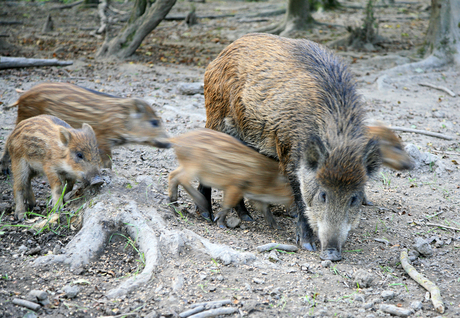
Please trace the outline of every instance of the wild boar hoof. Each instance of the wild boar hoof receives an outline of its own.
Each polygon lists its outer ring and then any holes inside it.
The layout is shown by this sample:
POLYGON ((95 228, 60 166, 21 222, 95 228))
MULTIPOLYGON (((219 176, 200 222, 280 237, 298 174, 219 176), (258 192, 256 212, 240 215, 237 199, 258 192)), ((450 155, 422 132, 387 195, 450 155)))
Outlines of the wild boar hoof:
POLYGON ((206 221, 211 222, 212 222, 211 214, 208 212, 200 212, 200 214, 206 221))
POLYGON ((325 250, 320 253, 320 258, 324 260, 339 261, 342 259, 341 254, 338 250, 330 248, 325 250))
POLYGON ((163 148, 167 149, 171 147, 171 143, 167 142, 161 142, 157 141, 156 143, 155 141, 155 146, 158 148, 163 148))
POLYGON ((90 185, 93 186, 98 186, 103 184, 104 182, 104 180, 99 176, 95 176, 97 177, 94 177, 91 181, 90 185))
POLYGON ((315 251, 317 250, 315 245, 313 244, 315 243, 305 242, 301 244, 301 247, 309 251, 315 251))
POLYGON ((254 219, 248 214, 242 214, 240 217, 242 221, 245 221, 254 222, 254 219))
POLYGON ((4 168, 6 169, 2 169, 2 173, 5 175, 10 175, 11 174, 9 168, 4 168))

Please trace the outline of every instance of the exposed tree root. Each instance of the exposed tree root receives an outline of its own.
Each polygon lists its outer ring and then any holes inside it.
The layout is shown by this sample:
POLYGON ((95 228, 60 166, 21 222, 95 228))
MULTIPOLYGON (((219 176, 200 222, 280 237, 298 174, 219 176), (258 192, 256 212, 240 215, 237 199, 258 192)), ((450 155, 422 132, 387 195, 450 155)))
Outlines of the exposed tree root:
MULTIPOLYGON (((141 273, 126 280, 116 288, 107 292, 106 297, 111 298, 117 298, 147 283, 158 266, 164 259, 182 257, 186 250, 205 255, 220 261, 225 265, 233 263, 245 263, 256 259, 253 253, 240 253, 227 246, 212 243, 208 240, 187 229, 181 231, 168 229, 168 225, 163 219, 157 209, 151 206, 138 205, 137 201, 132 200, 133 193, 129 193, 129 199, 124 200, 123 196, 111 189, 111 194, 103 193, 94 199, 97 203, 90 207, 84 207, 83 220, 83 225, 80 231, 65 248, 64 254, 44 256, 35 260, 32 266, 44 266, 55 263, 67 264, 73 269, 81 267, 96 259, 102 252, 106 243, 114 232, 125 231, 138 246, 139 252, 144 254, 145 266, 141 273)), ((140 189, 138 193, 146 192, 140 189)))

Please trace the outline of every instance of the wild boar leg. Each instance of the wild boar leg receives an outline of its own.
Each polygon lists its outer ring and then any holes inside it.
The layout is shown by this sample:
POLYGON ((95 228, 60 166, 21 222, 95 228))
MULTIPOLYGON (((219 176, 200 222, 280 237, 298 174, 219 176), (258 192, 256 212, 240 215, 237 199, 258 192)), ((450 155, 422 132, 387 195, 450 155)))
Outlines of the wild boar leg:
POLYGON ((218 226, 222 228, 226 228, 225 222, 226 216, 231 210, 233 207, 237 205, 239 201, 243 200, 243 194, 240 189, 236 186, 230 186, 225 190, 224 195, 223 202, 223 206, 222 210, 218 213, 214 219, 218 226))
POLYGON ((10 158, 8 150, 5 148, 3 155, 0 161, 0 168, 1 172, 5 175, 9 175, 10 173, 9 168, 8 170, 9 161, 10 163, 10 158))
POLYGON ((277 223, 271 211, 268 203, 262 202, 255 202, 257 209, 263 212, 265 219, 269 227, 273 229, 281 229, 281 228, 277 223))
POLYGON ((310 251, 316 251, 316 247, 314 243, 315 239, 315 236, 309 224, 306 214, 306 207, 302 197, 299 184, 297 180, 293 178, 289 181, 293 190, 295 202, 297 207, 298 216, 296 230, 296 238, 297 244, 310 251))
POLYGON ((14 185, 13 187, 15 202, 16 203, 15 216, 18 220, 22 220, 26 211, 29 209, 30 210, 34 207, 35 203, 35 199, 33 194, 30 180, 33 178, 30 167, 22 159, 18 162, 12 162, 12 170, 14 178, 14 185), (26 206, 26 202, 27 204, 27 209, 26 206))
MULTIPOLYGON (((177 200, 177 185, 180 184, 184 187, 185 191, 190 195, 198 207, 200 211, 202 211, 201 215, 204 217, 204 212, 211 211, 210 207, 205 197, 197 190, 190 184, 190 179, 186 172, 183 169, 179 168, 174 171, 170 173, 170 200, 174 199, 177 200)), ((212 222, 212 211, 209 219, 205 217, 205 220, 212 222)))
POLYGON ((61 208, 63 202, 59 200, 62 194, 63 186, 63 185, 58 175, 53 171, 50 168, 46 169, 45 167, 44 171, 46 176, 47 176, 51 189, 52 199, 53 205, 57 205, 57 209, 61 208))
MULTIPOLYGON (((198 191, 199 191, 201 195, 203 195, 208 204, 209 208, 209 211, 201 211, 200 215, 201 214, 205 219, 213 219, 213 214, 211 209, 212 205, 211 198, 212 188, 206 186, 201 183, 200 183, 198 187, 198 191)), ((199 210, 199 208, 197 205, 197 210, 199 210)))
POLYGON ((243 198, 235 207, 237 214, 242 221, 254 221, 254 220, 250 215, 245 205, 244 200, 243 198))
POLYGON ((179 181, 177 177, 177 175, 183 172, 183 171, 182 167, 178 167, 176 170, 172 171, 169 175, 168 187, 169 197, 170 201, 173 202, 177 201, 178 195, 178 189, 179 181))

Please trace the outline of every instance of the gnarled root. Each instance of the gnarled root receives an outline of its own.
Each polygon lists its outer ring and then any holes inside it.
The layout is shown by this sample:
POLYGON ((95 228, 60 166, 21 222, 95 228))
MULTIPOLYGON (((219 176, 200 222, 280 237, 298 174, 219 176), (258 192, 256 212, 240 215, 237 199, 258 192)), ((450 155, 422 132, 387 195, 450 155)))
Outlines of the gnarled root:
POLYGON ((98 257, 102 252, 112 233, 122 230, 126 231, 133 241, 137 243, 139 250, 145 257, 145 267, 141 273, 124 281, 120 286, 111 290, 105 295, 109 298, 117 298, 147 283, 150 279, 154 271, 165 258, 177 258, 184 254, 186 249, 199 253, 207 255, 211 258, 219 260, 225 265, 233 263, 246 263, 257 258, 251 253, 240 253, 227 246, 212 243, 208 240, 187 229, 181 231, 169 230, 166 223, 161 216, 158 210, 151 206, 140 205, 132 199, 132 193, 130 193, 129 200, 123 200, 123 196, 116 192, 112 192, 109 196, 106 192, 93 199, 99 202, 93 206, 84 207, 83 226, 80 231, 65 248, 65 253, 61 255, 52 255, 40 257, 34 262, 32 266, 42 266, 55 263, 61 263, 69 265, 73 269, 84 266, 98 257))

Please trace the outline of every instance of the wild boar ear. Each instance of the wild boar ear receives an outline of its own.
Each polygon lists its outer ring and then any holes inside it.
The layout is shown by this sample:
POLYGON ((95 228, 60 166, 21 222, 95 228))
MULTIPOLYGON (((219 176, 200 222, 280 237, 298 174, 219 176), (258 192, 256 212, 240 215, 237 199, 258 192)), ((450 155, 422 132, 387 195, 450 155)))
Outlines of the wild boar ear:
POLYGON ((138 99, 134 99, 134 102, 130 110, 130 116, 133 118, 141 118, 146 112, 146 108, 145 110, 146 104, 144 101, 138 99))
POLYGON ((82 128, 83 132, 86 133, 90 134, 95 135, 94 131, 90 125, 86 123, 83 123, 82 128))
POLYGON ((66 129, 67 128, 61 126, 60 128, 59 126, 60 134, 60 139, 62 143, 66 146, 70 143, 71 137, 70 131, 66 129))
POLYGON ((316 170, 320 164, 324 162, 328 156, 327 150, 320 138, 316 135, 311 135, 306 144, 306 149, 305 154, 306 162, 310 169, 316 170))
POLYGON ((378 138, 374 137, 369 140, 365 147, 363 159, 365 167, 366 167, 367 175, 371 176, 372 175, 377 171, 382 163, 382 157, 380 151, 380 147, 379 143, 378 138))

